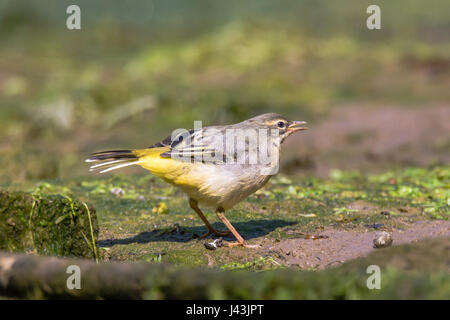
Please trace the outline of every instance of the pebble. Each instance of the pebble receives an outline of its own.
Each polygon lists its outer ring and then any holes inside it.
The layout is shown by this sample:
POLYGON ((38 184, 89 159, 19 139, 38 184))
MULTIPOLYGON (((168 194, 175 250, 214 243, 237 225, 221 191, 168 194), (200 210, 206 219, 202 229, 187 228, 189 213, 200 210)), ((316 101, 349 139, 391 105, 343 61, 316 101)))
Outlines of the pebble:
POLYGON ((219 247, 222 247, 223 245, 223 240, 222 238, 218 238, 212 242, 205 242, 204 245, 206 249, 211 250, 215 250, 219 247))
POLYGON ((388 247, 392 245, 393 241, 391 234, 387 232, 383 231, 384 232, 377 233, 373 241, 373 247, 376 248, 383 248, 388 247))
POLYGON ((123 189, 121 188, 113 188, 112 190, 111 188, 111 193, 115 195, 124 195, 125 193, 123 189))

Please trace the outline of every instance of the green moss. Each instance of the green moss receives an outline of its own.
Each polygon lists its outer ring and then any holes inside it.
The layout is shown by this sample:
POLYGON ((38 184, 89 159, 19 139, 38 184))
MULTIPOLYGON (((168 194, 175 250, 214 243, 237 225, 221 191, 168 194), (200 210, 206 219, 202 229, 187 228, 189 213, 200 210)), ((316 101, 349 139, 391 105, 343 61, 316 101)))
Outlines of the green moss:
POLYGON ((281 267, 281 266, 276 260, 271 257, 260 257, 253 261, 249 261, 245 263, 233 262, 225 264, 220 267, 221 270, 231 271, 238 270, 251 270, 256 271, 254 270, 263 271, 272 270, 281 267))
MULTIPOLYGON (((369 175, 357 172, 333 171, 330 179, 288 177, 281 175, 272 178, 268 185, 225 214, 242 235, 251 242, 274 242, 285 239, 302 237, 306 234, 319 234, 324 227, 365 231, 367 225, 382 224, 384 228, 402 229, 413 221, 428 219, 449 219, 449 191, 450 172, 448 167, 441 166, 430 169, 420 169, 414 168, 369 175)), ((145 260, 152 254, 164 253, 161 260, 170 264, 196 266, 209 264, 208 254, 216 267, 234 263, 245 265, 249 263, 249 269, 258 270, 252 263, 262 255, 237 248, 205 251, 202 240, 198 242, 193 238, 206 232, 206 228, 196 214, 188 207, 185 194, 159 179, 148 174, 138 175, 120 175, 48 181, 35 184, 29 183, 24 186, 35 194, 65 194, 92 204, 98 211, 99 224, 103 232, 100 245, 109 249, 106 259, 125 261, 130 260, 145 260), (163 201, 169 209, 167 214, 152 213, 152 209, 163 201), (112 193, 112 189, 122 189, 119 193, 112 193)), ((211 209, 202 207, 206 216, 216 229, 224 229, 211 209)), ((28 219, 33 201, 26 198, 28 202, 23 212, 24 219, 28 219)), ((70 223, 69 216, 62 214, 54 219, 62 219, 60 223, 70 223)), ((15 234, 17 238, 23 237, 30 248, 27 232, 15 234)))
POLYGON ((0 249, 15 252, 33 252, 39 254, 65 256, 88 257, 94 258, 96 254, 93 243, 97 243, 98 227, 95 210, 89 207, 89 214, 86 206, 82 203, 61 195, 48 195, 0 191, 0 249))
POLYGON ((174 250, 168 251, 166 256, 163 257, 164 262, 181 265, 192 266, 204 266, 208 264, 208 260, 205 254, 206 253, 202 244, 199 242, 198 246, 201 250, 196 249, 178 250, 174 250))

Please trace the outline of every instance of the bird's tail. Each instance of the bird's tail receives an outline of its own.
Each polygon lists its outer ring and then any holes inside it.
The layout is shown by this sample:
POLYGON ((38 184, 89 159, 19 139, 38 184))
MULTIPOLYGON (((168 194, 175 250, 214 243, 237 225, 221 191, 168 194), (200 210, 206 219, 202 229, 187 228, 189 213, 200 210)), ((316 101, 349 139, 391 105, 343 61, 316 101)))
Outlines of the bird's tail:
POLYGON ((105 173, 111 171, 125 167, 140 164, 149 160, 149 159, 159 157, 161 153, 167 151, 167 148, 147 148, 149 149, 126 150, 119 150, 105 151, 92 154, 89 158, 84 161, 94 164, 90 167, 90 171, 97 171, 101 173, 105 173))
POLYGON ((105 151, 92 154, 85 162, 91 163, 95 163, 90 167, 90 171, 98 171, 102 173, 108 172, 114 170, 128 166, 134 165, 139 163, 139 159, 133 150, 113 150, 109 151, 105 151))

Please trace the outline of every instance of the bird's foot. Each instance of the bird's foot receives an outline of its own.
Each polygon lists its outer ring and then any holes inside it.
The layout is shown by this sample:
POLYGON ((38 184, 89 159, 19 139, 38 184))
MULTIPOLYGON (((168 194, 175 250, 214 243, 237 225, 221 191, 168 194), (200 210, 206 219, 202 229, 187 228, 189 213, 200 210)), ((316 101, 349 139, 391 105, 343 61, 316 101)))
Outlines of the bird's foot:
POLYGON ((207 237, 212 234, 217 235, 215 236, 223 237, 227 236, 232 232, 228 231, 224 231, 213 229, 209 229, 205 234, 201 235, 198 239, 203 239, 207 237))
POLYGON ((235 242, 229 242, 224 246, 230 247, 243 246, 245 248, 258 248, 261 246, 257 245, 250 245, 245 242, 246 241, 242 242, 237 241, 235 242))

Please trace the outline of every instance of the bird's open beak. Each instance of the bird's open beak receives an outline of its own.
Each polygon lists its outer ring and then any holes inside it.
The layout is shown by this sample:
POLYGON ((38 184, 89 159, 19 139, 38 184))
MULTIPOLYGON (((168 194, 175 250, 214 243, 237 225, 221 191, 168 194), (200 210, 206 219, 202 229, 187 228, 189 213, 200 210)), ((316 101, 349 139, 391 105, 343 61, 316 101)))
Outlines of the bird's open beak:
POLYGON ((292 121, 290 125, 288 127, 288 131, 290 134, 294 133, 298 131, 306 130, 309 128, 302 126, 308 123, 304 121, 292 121))

